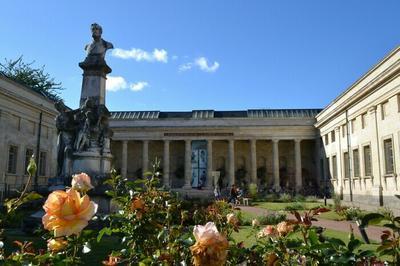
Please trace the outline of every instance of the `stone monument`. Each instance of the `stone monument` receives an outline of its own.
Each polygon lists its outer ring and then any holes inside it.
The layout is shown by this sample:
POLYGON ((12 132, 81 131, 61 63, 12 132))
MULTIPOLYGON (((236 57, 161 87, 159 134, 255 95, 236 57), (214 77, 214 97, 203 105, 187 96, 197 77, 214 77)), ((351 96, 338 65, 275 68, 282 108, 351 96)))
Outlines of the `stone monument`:
POLYGON ((59 113, 56 119, 56 124, 58 132, 57 155, 57 175, 58 179, 63 179, 67 186, 72 175, 78 173, 84 172, 90 175, 93 179, 97 180, 109 174, 111 169, 111 164, 112 156, 110 150, 110 138, 112 134, 108 124, 110 113, 105 105, 105 87, 106 75, 111 72, 111 68, 105 63, 105 54, 108 49, 112 49, 113 45, 101 38, 102 30, 100 25, 95 23, 91 25, 93 41, 85 47, 87 54, 85 60, 78 65, 83 69, 83 78, 80 101, 80 107, 75 110, 70 110, 61 102, 57 103, 56 107, 59 113))

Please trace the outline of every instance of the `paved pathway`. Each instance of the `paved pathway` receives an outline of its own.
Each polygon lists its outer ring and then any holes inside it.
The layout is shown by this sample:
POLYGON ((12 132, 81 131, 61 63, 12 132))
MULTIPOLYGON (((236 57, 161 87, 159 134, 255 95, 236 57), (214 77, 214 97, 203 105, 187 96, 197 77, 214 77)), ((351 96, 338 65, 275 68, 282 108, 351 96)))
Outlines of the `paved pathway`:
MULTIPOLYGON (((314 221, 312 225, 323 227, 329 229, 346 232, 350 232, 350 225, 352 225, 354 230, 355 235, 361 236, 356 224, 354 222, 346 221, 338 221, 323 219, 318 218, 318 215, 317 217, 318 221, 314 221)), ((385 230, 384 227, 373 226, 369 226, 365 229, 370 240, 372 240, 380 242, 380 237, 383 230, 385 230)), ((262 208, 249 206, 239 206, 241 210, 254 214, 258 216, 264 215, 273 212, 262 208)), ((290 214, 289 213, 288 218, 291 219, 295 217, 290 214)))

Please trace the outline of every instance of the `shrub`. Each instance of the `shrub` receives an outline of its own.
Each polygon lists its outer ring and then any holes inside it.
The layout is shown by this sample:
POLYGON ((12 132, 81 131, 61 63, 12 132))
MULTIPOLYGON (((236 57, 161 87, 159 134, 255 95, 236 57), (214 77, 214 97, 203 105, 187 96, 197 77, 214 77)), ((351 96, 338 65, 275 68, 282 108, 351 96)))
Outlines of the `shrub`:
POLYGON ((306 202, 318 202, 318 197, 314 196, 307 196, 305 199, 306 202))
POLYGON ((341 209, 336 211, 341 217, 348 221, 361 219, 364 215, 364 214, 359 207, 342 207, 341 209))
POLYGON ((239 223, 240 225, 244 225, 246 226, 251 225, 251 219, 248 219, 250 218, 244 216, 243 212, 239 211, 236 214, 237 219, 238 217, 239 223))
POLYGON ((386 206, 384 207, 379 208, 377 212, 382 215, 383 215, 385 219, 389 220, 393 220, 395 216, 394 215, 393 211, 387 207, 386 206))
POLYGON ((274 193, 270 194, 267 194, 264 199, 265 201, 270 202, 275 202, 279 199, 279 195, 274 193))
POLYGON ((300 202, 304 202, 306 201, 306 197, 300 194, 296 195, 293 199, 293 201, 300 202))
POLYGON ((258 191, 257 184, 253 183, 252 183, 248 185, 250 186, 248 188, 249 194, 249 196, 253 198, 256 198, 257 196, 258 191))
POLYGON ((292 197, 291 195, 287 193, 284 193, 280 195, 279 200, 283 202, 290 202, 292 201, 292 197))
POLYGON ((332 200, 333 198, 333 202, 334 206, 333 204, 335 210, 340 210, 342 206, 341 204, 341 200, 340 195, 336 194, 335 193, 333 197, 332 200))
POLYGON ((261 216, 257 218, 261 225, 275 225, 285 220, 286 220, 286 214, 281 212, 274 212, 264 216, 261 216))

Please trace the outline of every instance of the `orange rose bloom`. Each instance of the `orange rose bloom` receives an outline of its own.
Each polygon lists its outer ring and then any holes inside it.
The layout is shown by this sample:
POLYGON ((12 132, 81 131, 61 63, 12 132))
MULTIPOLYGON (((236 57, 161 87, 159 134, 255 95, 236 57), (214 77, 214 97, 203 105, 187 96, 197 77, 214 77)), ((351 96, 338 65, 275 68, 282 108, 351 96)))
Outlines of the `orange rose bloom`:
POLYGON ((56 253, 61 251, 65 249, 67 247, 68 243, 69 242, 63 239, 51 239, 49 240, 47 245, 48 249, 49 250, 56 253))
POLYGON ((73 175, 71 184, 72 188, 78 191, 85 193, 89 190, 94 188, 91 183, 91 179, 90 176, 85 173, 80 173, 82 174, 73 175))
POLYGON ((140 198, 134 198, 131 203, 131 209, 132 211, 139 210, 143 210, 145 206, 145 202, 140 198))
POLYGON ((277 231, 280 237, 281 236, 286 236, 289 232, 293 231, 293 226, 290 222, 286 221, 283 221, 277 225, 277 231))
POLYGON ((271 225, 268 225, 265 227, 257 234, 258 238, 261 238, 269 236, 270 237, 274 237, 276 234, 276 229, 275 227, 271 225))
POLYGON ((72 188, 66 191, 55 191, 50 194, 43 207, 46 213, 42 219, 43 224, 45 229, 54 231, 54 237, 67 236, 74 234, 79 234, 82 230, 82 229, 88 225, 88 221, 94 216, 97 210, 97 204, 91 201, 87 195, 81 197, 80 193, 72 188))
POLYGON ((194 227, 193 233, 197 242, 190 248, 193 256, 193 264, 196 266, 201 266, 205 265, 210 266, 220 266, 225 265, 227 256, 227 251, 229 244, 225 236, 221 235, 213 222, 209 222, 204 226, 198 225, 194 227))
POLYGON ((237 227, 239 225, 239 221, 237 217, 236 217, 234 213, 231 213, 227 215, 227 223, 233 226, 237 227))

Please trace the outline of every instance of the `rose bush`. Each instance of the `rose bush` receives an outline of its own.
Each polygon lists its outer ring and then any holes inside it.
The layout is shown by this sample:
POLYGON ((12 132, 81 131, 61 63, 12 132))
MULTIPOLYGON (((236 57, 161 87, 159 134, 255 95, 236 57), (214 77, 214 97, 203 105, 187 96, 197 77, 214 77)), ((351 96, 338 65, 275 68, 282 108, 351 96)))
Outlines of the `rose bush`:
MULTIPOLYGON (((107 246, 109 253, 99 261, 105 265, 246 265, 384 265, 376 258, 377 254, 388 257, 392 265, 397 265, 399 261, 400 218, 389 213, 383 214, 366 214, 359 225, 363 227, 385 220, 387 229, 382 233, 382 242, 376 251, 359 249, 363 242, 355 237, 351 229, 347 244, 339 239, 327 237, 321 228, 314 227, 312 223, 320 214, 329 210, 322 208, 317 208, 301 213, 293 211, 294 219, 268 224, 260 228, 260 222, 256 218, 252 222, 253 229, 249 237, 254 237, 256 243, 246 248, 243 243, 235 241, 233 233, 241 230, 237 209, 224 201, 216 201, 204 207, 194 205, 190 207, 176 195, 160 187, 159 183, 158 163, 156 162, 151 173, 144 173, 144 179, 129 180, 118 175, 113 171, 105 184, 109 186, 107 193, 115 207, 113 212, 101 218, 103 225, 97 232, 85 229, 89 222, 95 217, 97 206, 86 193, 92 188, 90 177, 83 173, 74 176, 71 187, 65 191, 55 191, 50 194, 44 204, 45 214, 42 219, 45 230, 42 235, 47 241, 47 250, 36 250, 31 242, 15 241, 17 250, 7 255, 0 241, 0 264, 11 265, 77 265, 82 263, 81 256, 91 250, 90 244, 97 235, 97 243, 105 242, 105 236, 113 236, 121 242, 114 246, 107 246)), ((6 201, 7 215, 1 215, 1 223, 3 227, 8 218, 16 213, 19 207, 30 200, 34 194, 29 193, 24 189, 20 197, 6 201)), ((30 174, 37 168, 31 165, 30 174)))

